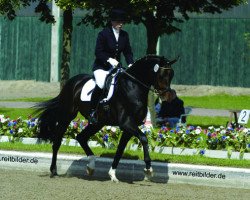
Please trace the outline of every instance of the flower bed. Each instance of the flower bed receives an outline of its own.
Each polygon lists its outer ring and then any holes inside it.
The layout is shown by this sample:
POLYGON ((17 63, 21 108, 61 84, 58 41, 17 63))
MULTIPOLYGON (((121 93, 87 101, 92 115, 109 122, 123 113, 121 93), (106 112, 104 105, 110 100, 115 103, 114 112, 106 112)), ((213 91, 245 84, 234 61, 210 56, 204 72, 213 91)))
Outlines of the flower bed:
MULTIPOLYGON (((242 127, 242 128, 221 127, 217 128, 211 126, 207 129, 202 129, 201 127, 187 126, 180 126, 174 129, 170 129, 164 126, 160 128, 152 129, 142 126, 141 129, 147 136, 151 150, 164 153, 164 148, 195 149, 196 154, 204 155, 204 154, 208 155, 209 150, 223 150, 229 158, 235 152, 239 152, 239 157, 243 157, 244 153, 250 152, 250 129, 242 127)), ((31 117, 26 120, 19 118, 15 120, 12 120, 0 114, 0 136, 7 136, 11 142, 23 140, 24 137, 35 138, 37 133, 37 119, 31 117)), ((101 146, 111 148, 116 148, 122 131, 118 128, 109 126, 106 126, 90 139, 95 142, 101 146)), ((75 139, 76 135, 81 132, 87 124, 87 121, 79 119, 71 122, 65 134, 65 138, 62 142, 66 144, 69 143, 70 139, 75 139)), ((131 149, 135 148, 140 149, 141 147, 139 140, 137 138, 133 137, 128 146, 131 149)))

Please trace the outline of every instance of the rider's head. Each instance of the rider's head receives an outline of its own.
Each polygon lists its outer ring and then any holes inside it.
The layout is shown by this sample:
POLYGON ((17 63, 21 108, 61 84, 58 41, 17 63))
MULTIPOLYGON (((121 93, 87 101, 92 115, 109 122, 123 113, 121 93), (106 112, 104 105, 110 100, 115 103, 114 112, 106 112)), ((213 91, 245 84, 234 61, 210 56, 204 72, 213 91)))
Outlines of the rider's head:
POLYGON ((127 20, 125 11, 124 11, 120 9, 112 9, 110 16, 111 23, 113 28, 119 31, 122 27, 125 21, 127 20))

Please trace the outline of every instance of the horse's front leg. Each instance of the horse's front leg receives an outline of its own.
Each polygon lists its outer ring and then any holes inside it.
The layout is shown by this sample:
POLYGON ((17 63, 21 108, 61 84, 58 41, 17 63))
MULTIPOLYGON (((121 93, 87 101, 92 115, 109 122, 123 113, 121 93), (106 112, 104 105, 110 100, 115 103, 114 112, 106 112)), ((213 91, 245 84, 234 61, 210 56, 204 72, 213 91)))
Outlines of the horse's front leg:
POLYGON ((85 152, 88 157, 88 161, 87 168, 86 170, 88 175, 92 175, 94 174, 95 166, 95 157, 93 152, 90 148, 88 144, 88 142, 89 138, 95 134, 97 132, 104 126, 96 124, 95 125, 91 124, 88 124, 85 128, 81 133, 77 135, 76 139, 79 143, 85 152))
POLYGON ((136 124, 134 124, 134 120, 133 120, 127 119, 129 120, 123 120, 127 122, 121 126, 119 127, 122 129, 123 133, 120 141, 118 147, 112 166, 109 172, 109 174, 111 178, 111 180, 117 182, 116 180, 118 180, 115 175, 115 171, 118 165, 125 148, 132 135, 136 136, 140 141, 143 147, 144 155, 144 159, 146 166, 146 167, 144 170, 145 176, 145 180, 150 180, 153 175, 153 170, 151 166, 151 159, 149 153, 149 151, 148 140, 145 134, 138 128, 136 124))
POLYGON ((142 144, 144 153, 144 161, 146 165, 146 168, 144 168, 145 179, 143 180, 150 180, 153 176, 153 169, 151 165, 151 160, 149 152, 149 149, 148 140, 145 134, 140 131, 139 138, 142 144))
POLYGON ((111 167, 108 173, 109 173, 109 175, 111 179, 111 181, 116 182, 116 183, 119 182, 119 181, 116 176, 116 170, 120 160, 123 154, 125 148, 127 144, 131 137, 131 135, 127 133, 125 133, 123 132, 120 140, 118 146, 113 162, 111 167))
POLYGON ((140 141, 142 145, 144 154, 144 160, 146 167, 144 170, 145 178, 145 180, 150 180, 153 176, 153 169, 151 165, 151 160, 149 152, 149 149, 148 140, 145 134, 138 128, 138 130, 135 135, 140 141))

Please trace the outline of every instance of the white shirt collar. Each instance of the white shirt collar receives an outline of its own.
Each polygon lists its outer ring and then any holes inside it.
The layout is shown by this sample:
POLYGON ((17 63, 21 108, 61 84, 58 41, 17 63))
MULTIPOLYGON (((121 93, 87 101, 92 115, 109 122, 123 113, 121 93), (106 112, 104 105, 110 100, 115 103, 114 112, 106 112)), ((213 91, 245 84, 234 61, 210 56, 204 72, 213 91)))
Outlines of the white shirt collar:
POLYGON ((118 41, 119 35, 119 31, 115 29, 112 27, 112 29, 116 39, 116 41, 118 41))

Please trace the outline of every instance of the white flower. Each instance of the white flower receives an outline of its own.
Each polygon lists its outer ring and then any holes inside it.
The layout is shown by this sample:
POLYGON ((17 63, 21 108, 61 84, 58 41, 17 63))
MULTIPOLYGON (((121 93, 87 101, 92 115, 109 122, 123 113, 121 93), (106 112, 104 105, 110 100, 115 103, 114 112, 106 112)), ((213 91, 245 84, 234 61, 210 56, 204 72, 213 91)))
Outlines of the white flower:
POLYGON ((221 129, 221 134, 225 134, 226 132, 226 130, 224 128, 222 131, 221 129))
POLYGON ((244 132, 242 133, 247 133, 248 131, 247 127, 246 129, 245 127, 242 131, 244 132))
POLYGON ((74 125, 74 121, 71 121, 70 126, 71 127, 75 126, 74 125))
POLYGON ((7 121, 4 117, 4 115, 0 115, 0 122, 3 123, 7 121))
POLYGON ((220 128, 216 128, 215 131, 218 132, 220 131, 220 128))
POLYGON ((220 129, 224 129, 224 126, 220 126, 220 129))
POLYGON ((200 129, 196 129, 195 132, 196 134, 200 134, 201 132, 201 130, 200 129))
POLYGON ((5 117, 1 118, 0 116, 0 122, 2 123, 4 123, 8 120, 4 118, 5 117))
POLYGON ((215 127, 212 126, 209 126, 208 129, 211 130, 215 127))
POLYGON ((21 129, 20 127, 18 130, 18 133, 22 133, 23 131, 22 127, 21 129))
POLYGON ((115 128, 117 127, 113 127, 112 126, 111 131, 115 133, 117 129, 115 128))
POLYGON ((110 130, 111 128, 111 126, 106 126, 106 130, 110 130))

